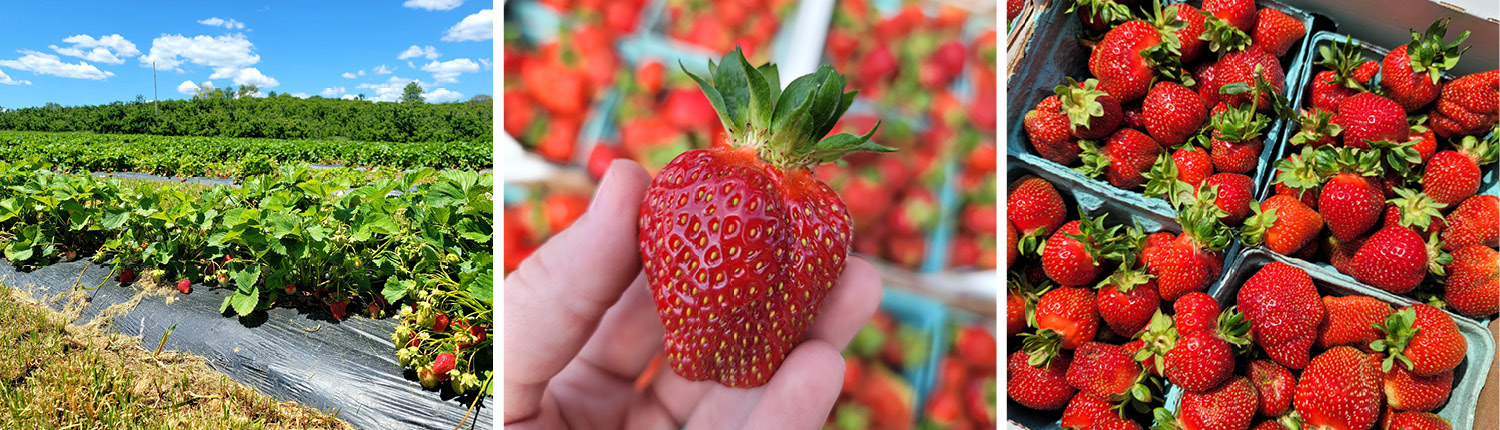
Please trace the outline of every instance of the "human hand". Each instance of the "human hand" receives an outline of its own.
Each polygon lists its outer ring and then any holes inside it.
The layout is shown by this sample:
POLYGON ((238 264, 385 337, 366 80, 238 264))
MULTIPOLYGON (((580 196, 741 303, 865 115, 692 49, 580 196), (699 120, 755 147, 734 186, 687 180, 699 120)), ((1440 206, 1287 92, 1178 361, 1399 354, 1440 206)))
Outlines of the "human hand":
POLYGON ((840 352, 879 306, 880 280, 872 266, 860 258, 849 257, 840 280, 827 297, 802 343, 795 347, 767 385, 751 389, 730 388, 711 381, 691 382, 664 366, 647 387, 638 390, 634 384, 663 346, 663 329, 641 268, 637 239, 638 209, 651 178, 638 164, 620 159, 611 164, 587 212, 572 225, 542 246, 505 280, 504 415, 507 428, 641 428, 678 429, 764 428, 768 429, 821 428, 838 396, 845 368, 840 352))

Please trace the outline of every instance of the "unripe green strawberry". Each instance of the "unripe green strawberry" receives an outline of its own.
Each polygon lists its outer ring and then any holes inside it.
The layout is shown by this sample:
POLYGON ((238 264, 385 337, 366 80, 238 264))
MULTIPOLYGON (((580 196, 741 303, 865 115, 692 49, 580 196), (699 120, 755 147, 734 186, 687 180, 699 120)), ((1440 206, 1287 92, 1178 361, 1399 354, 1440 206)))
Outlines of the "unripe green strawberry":
POLYGON ((828 66, 791 82, 783 92, 775 66, 752 67, 737 49, 709 68, 713 76, 706 80, 691 74, 718 113, 729 140, 727 147, 686 151, 667 164, 654 178, 640 207, 639 242, 646 277, 665 331, 665 357, 674 371, 688 380, 713 380, 732 387, 754 387, 766 384, 804 334, 844 268, 853 238, 852 222, 844 203, 834 191, 813 176, 811 167, 835 160, 853 151, 892 151, 868 141, 874 130, 863 136, 840 134, 824 138, 853 100, 854 92, 844 93, 844 78, 828 66))

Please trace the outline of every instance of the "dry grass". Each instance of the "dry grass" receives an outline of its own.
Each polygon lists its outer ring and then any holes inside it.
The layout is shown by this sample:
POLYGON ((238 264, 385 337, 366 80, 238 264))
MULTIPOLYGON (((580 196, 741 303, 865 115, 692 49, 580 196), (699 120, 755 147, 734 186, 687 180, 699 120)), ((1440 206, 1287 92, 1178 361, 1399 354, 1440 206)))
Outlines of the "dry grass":
POLYGON ((106 318, 79 325, 73 324, 78 296, 56 298, 70 301, 59 314, 20 291, 0 285, 0 428, 158 429, 350 429, 349 425, 331 415, 287 401, 276 401, 209 368, 201 357, 170 350, 155 354, 140 347, 140 339, 112 333, 106 318))

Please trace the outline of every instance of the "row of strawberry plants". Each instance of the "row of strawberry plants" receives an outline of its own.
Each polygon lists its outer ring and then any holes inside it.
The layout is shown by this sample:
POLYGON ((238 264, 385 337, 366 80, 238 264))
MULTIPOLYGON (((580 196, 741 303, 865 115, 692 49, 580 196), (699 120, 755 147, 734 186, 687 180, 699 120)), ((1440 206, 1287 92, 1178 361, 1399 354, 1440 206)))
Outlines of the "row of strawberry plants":
POLYGON ((284 165, 274 174, 250 178, 239 188, 216 186, 195 196, 173 187, 123 187, 118 179, 56 173, 46 161, 33 157, 14 163, 0 162, 0 247, 13 265, 37 267, 95 252, 94 262, 112 264, 122 282, 148 286, 177 282, 182 293, 190 293, 193 282, 232 289, 220 311, 244 316, 276 306, 326 305, 335 319, 346 319, 350 305, 363 306, 371 318, 383 318, 390 310, 402 318, 392 337, 401 365, 415 369, 423 385, 431 389, 444 380, 458 393, 476 392, 489 377, 493 340, 488 339, 492 323, 492 175, 463 171, 436 172, 428 167, 360 186, 339 171, 310 169, 307 165, 284 165))
POLYGON ((34 155, 63 169, 97 171, 132 171, 157 174, 194 176, 211 174, 243 177, 273 172, 275 164, 301 162, 358 166, 386 166, 398 168, 428 167, 474 170, 492 167, 490 142, 434 142, 412 143, 290 140, 239 138, 87 134, 0 131, 0 159, 15 160, 34 155))

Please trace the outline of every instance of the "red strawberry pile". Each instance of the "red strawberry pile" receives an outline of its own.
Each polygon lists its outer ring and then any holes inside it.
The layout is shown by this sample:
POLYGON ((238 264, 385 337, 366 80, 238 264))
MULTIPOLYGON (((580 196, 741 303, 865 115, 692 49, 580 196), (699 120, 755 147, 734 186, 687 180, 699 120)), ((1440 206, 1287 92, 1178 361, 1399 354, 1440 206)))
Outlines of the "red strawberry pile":
POLYGON ((586 166, 593 177, 600 178, 612 159, 627 158, 637 161, 654 174, 678 154, 691 149, 705 149, 722 140, 723 129, 718 116, 709 101, 688 76, 673 64, 669 67, 653 58, 641 62, 621 76, 619 89, 622 99, 619 106, 610 114, 618 132, 608 140, 595 143, 586 166))
POLYGON ((634 32, 640 19, 641 12, 649 2, 645 0, 536 0, 557 12, 566 14, 568 19, 578 22, 601 25, 613 34, 629 34, 634 32))
POLYGON ((997 342, 989 328, 975 324, 954 326, 953 345, 941 359, 937 381, 928 395, 920 428, 957 430, 964 429, 995 429, 997 421, 997 384, 995 379, 997 342))
POLYGON ((904 430, 912 428, 917 413, 916 390, 902 375, 916 370, 927 363, 932 339, 921 329, 895 319, 883 311, 877 311, 870 321, 861 328, 844 352, 846 369, 840 396, 824 427, 841 430, 870 429, 904 430))
POLYGON ((714 52, 727 52, 738 47, 754 63, 759 64, 770 60, 771 43, 784 19, 796 10, 797 0, 668 0, 664 18, 667 35, 674 39, 687 42, 714 52))
POLYGON ((527 149, 552 162, 567 163, 573 159, 579 132, 595 101, 604 94, 614 80, 619 61, 614 50, 614 42, 619 33, 606 26, 579 22, 576 27, 558 33, 558 39, 536 46, 530 46, 518 37, 507 37, 505 42, 504 129, 527 149))
POLYGON ((1448 421, 1432 413, 1447 404, 1454 382, 1454 370, 1463 361, 1467 344, 1450 314, 1427 304, 1417 304, 1395 309, 1388 303, 1364 295, 1322 296, 1306 271, 1280 262, 1273 262, 1255 271, 1236 294, 1237 306, 1224 309, 1210 297, 1197 292, 1177 301, 1172 318, 1158 313, 1140 339, 1146 343, 1134 356, 1151 373, 1158 373, 1183 391, 1181 400, 1172 411, 1157 407, 1153 417, 1162 429, 1259 429, 1333 428, 1346 429, 1395 428, 1451 429, 1448 421), (1419 427, 1402 426, 1421 422, 1419 427))
POLYGON ((1251 208, 1254 214, 1241 230, 1245 245, 1261 245, 1280 254, 1325 263, 1365 284, 1397 294, 1411 294, 1423 300, 1440 298, 1450 310, 1477 318, 1500 313, 1496 298, 1500 293, 1500 253, 1500 197, 1478 193, 1482 166, 1496 162, 1498 145, 1496 141, 1497 101, 1500 97, 1500 70, 1477 73, 1445 82, 1437 77, 1461 54, 1456 42, 1444 42, 1445 21, 1438 21, 1424 35, 1413 32, 1412 43, 1391 51, 1381 63, 1365 58, 1352 40, 1321 46, 1318 71, 1310 85, 1309 105, 1299 116, 1300 130, 1290 141, 1297 146, 1287 158, 1276 161, 1275 194, 1251 208))
MULTIPOLYGON (((884 16, 869 5, 868 0, 840 0, 836 8, 826 41, 825 52, 828 63, 849 73, 854 86, 862 89, 862 96, 875 101, 884 109, 910 114, 927 110, 937 96, 936 92, 947 91, 970 68, 990 70, 988 79, 993 83, 996 33, 989 31, 972 40, 965 40, 963 29, 973 12, 948 4, 940 5, 909 1, 896 13, 884 16)), ((978 87, 975 93, 993 96, 994 90, 991 86, 988 91, 978 87)), ((976 76, 975 80, 985 80, 984 76, 976 76)))
POLYGON ((508 274, 518 268, 521 262, 550 237, 566 228, 586 211, 591 199, 586 185, 569 186, 560 183, 556 184, 533 184, 527 188, 531 192, 527 199, 508 206, 504 210, 504 253, 504 273, 508 274))
POLYGON ((1252 0, 1207 0, 1201 10, 1186 4, 1162 5, 1120 0, 1079 1, 1074 7, 1086 30, 1081 39, 1101 34, 1087 61, 1092 76, 1058 82, 1053 93, 1025 114, 1023 125, 1034 152, 1046 160, 1073 167, 1089 178, 1101 179, 1118 188, 1142 191, 1148 197, 1163 196, 1182 207, 1184 198, 1194 198, 1202 187, 1215 187, 1228 224, 1238 224, 1246 215, 1265 132, 1274 116, 1272 95, 1284 94, 1285 72, 1279 59, 1307 34, 1302 22, 1275 9, 1257 7, 1252 0))

